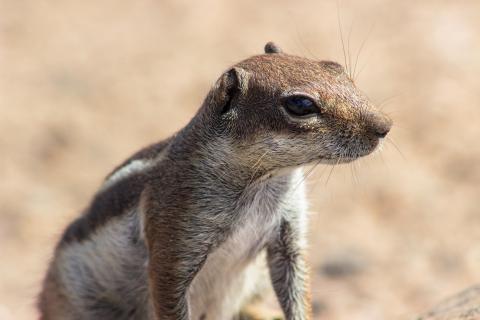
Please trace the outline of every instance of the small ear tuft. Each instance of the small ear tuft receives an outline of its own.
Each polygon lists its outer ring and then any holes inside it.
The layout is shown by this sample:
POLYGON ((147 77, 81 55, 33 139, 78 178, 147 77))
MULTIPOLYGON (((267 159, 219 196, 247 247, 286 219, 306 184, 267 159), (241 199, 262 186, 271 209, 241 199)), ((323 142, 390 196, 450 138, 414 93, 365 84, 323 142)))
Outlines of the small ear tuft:
POLYGON ((265 45, 264 50, 266 54, 277 54, 282 53, 282 50, 273 42, 269 42, 265 45))

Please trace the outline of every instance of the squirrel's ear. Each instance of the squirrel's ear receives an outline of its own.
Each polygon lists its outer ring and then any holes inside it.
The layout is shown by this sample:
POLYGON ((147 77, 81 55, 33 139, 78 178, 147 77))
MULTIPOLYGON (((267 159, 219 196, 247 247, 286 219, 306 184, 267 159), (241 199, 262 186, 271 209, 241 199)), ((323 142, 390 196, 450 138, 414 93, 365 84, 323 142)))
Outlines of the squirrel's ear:
POLYGON ((232 101, 247 90, 248 79, 248 75, 244 70, 237 67, 234 67, 223 74, 217 82, 214 94, 214 104, 216 105, 216 109, 220 111, 222 114, 226 113, 231 110, 232 105, 232 101))
POLYGON ((282 49, 273 42, 269 42, 265 45, 264 50, 266 54, 277 54, 282 53, 282 49))

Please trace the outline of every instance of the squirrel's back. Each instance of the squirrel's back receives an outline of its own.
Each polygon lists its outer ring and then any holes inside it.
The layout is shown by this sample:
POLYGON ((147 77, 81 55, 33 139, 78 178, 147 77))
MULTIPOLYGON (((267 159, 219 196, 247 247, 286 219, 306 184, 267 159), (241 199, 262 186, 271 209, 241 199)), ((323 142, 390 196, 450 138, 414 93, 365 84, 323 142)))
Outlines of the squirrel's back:
POLYGON ((147 258, 147 249, 143 238, 141 217, 138 213, 141 193, 145 186, 149 169, 156 163, 162 160, 162 153, 168 145, 169 140, 165 140, 142 149, 126 160, 108 175, 99 190, 83 213, 68 226, 57 247, 55 256, 50 266, 40 298, 39 303, 45 319, 49 319, 48 314, 58 314, 59 309, 65 319, 76 319, 80 316, 74 312, 80 309, 85 310, 81 318, 104 319, 147 319, 148 303, 146 266, 147 258), (75 306, 78 302, 82 306, 75 306))

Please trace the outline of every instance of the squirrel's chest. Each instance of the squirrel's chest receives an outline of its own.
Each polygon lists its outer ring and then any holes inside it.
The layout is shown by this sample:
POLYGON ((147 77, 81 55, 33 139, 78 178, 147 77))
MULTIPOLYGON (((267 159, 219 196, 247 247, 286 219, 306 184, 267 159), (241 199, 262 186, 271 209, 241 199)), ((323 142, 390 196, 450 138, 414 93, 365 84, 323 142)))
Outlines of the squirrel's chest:
POLYGON ((268 279, 266 275, 265 258, 258 255, 277 230, 281 220, 280 209, 267 206, 263 203, 252 203, 252 205, 242 208, 243 212, 238 212, 241 217, 227 239, 209 255, 204 265, 195 278, 190 289, 190 293, 192 312, 208 313, 216 319, 225 319, 222 317, 228 317, 230 312, 234 312, 254 289, 258 284, 259 278, 268 279), (260 269, 258 264, 263 265, 260 269))
POLYGON ((239 221, 236 227, 229 236, 211 255, 212 260, 222 259, 226 265, 230 264, 240 266, 248 262, 257 255, 259 251, 263 248, 273 235, 280 223, 281 218, 279 212, 267 212, 259 210, 253 210, 245 214, 245 218, 239 221))

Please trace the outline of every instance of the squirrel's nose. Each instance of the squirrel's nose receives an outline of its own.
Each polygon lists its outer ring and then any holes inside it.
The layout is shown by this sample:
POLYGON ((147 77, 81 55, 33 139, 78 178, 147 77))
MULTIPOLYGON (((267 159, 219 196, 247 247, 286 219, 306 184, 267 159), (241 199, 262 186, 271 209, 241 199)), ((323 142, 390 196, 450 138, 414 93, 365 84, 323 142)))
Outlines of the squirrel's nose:
POLYGON ((371 115, 369 120, 370 124, 369 123, 370 131, 378 138, 383 138, 387 135, 390 130, 392 126, 392 120, 387 117, 388 116, 382 115, 371 115))
POLYGON ((390 131, 391 125, 387 126, 383 126, 376 128, 375 133, 378 138, 384 138, 388 133, 390 131))

